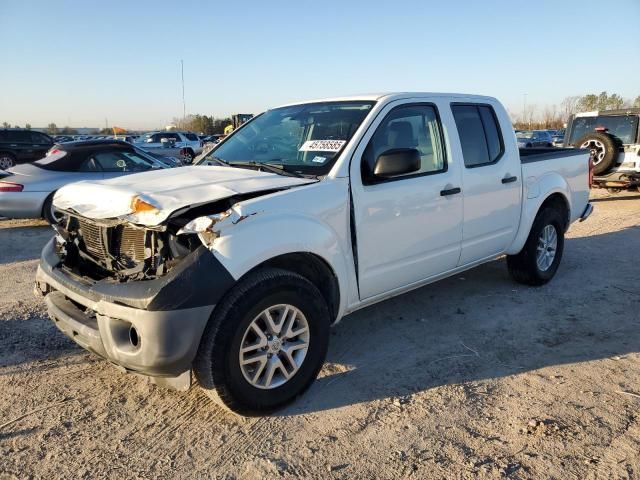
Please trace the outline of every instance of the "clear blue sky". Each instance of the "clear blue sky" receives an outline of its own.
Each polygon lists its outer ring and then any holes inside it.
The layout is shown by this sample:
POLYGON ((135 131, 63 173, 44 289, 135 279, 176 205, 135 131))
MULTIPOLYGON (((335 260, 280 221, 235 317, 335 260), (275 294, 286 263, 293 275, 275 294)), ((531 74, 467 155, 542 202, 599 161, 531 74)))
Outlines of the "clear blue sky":
POLYGON ((110 124, 137 129, 160 127, 182 114, 180 59, 184 59, 187 112, 221 116, 236 112, 257 112, 282 103, 325 96, 382 91, 458 91, 498 96, 514 114, 520 112, 525 92, 529 104, 543 105, 560 102, 565 96, 608 90, 630 98, 640 94, 640 0, 591 1, 587 0, 527 1, 488 0, 282 1, 97 1, 0 0, 0 120, 21 125, 43 126, 52 121, 59 126, 104 126, 106 116, 110 124))

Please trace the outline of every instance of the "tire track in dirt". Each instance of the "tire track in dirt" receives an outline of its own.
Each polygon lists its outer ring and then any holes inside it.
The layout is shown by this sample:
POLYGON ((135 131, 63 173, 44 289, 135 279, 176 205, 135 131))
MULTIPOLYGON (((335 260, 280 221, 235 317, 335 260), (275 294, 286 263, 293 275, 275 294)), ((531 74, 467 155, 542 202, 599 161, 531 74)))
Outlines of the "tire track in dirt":
POLYGON ((253 450, 256 445, 262 442, 269 436, 275 436, 283 430, 283 423, 271 417, 262 417, 255 420, 251 420, 248 426, 237 431, 227 440, 223 449, 218 452, 217 458, 212 464, 204 466, 195 472, 195 477, 204 470, 213 468, 218 469, 224 469, 228 468, 232 458, 239 459, 243 458, 246 453, 253 450))

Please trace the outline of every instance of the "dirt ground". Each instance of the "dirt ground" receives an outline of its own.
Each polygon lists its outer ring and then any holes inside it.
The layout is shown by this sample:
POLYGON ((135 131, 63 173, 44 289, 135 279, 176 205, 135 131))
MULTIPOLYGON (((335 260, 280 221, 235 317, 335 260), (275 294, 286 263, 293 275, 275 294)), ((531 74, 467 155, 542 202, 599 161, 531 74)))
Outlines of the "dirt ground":
POLYGON ((333 331, 327 362, 319 380, 298 401, 278 414, 262 418, 241 418, 224 412, 195 387, 183 394, 162 389, 135 375, 126 375, 67 340, 48 320, 42 302, 33 296, 32 287, 39 251, 52 232, 39 222, 0 221, 0 478, 337 478, 474 478, 639 479, 640 471, 640 194, 629 193, 613 196, 603 193, 594 195, 595 212, 588 221, 571 226, 559 275, 542 288, 527 288, 511 282, 502 259, 347 316, 333 331))

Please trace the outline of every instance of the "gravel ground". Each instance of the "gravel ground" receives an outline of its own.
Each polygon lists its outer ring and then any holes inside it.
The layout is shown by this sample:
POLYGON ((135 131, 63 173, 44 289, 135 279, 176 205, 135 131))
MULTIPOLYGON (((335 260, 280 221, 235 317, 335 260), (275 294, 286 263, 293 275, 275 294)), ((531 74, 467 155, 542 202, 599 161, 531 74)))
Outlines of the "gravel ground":
POLYGON ((33 297, 32 286, 39 251, 52 232, 40 222, 0 221, 0 479, 9 478, 323 478, 640 478, 640 239, 640 194, 595 194, 595 211, 589 221, 571 226, 562 264, 554 281, 541 288, 526 288, 510 281, 502 259, 350 315, 332 331, 330 351, 320 379, 294 404, 274 416, 246 419, 223 412, 195 387, 183 394, 156 387, 141 377, 123 374, 64 338, 47 319, 42 301, 33 297))

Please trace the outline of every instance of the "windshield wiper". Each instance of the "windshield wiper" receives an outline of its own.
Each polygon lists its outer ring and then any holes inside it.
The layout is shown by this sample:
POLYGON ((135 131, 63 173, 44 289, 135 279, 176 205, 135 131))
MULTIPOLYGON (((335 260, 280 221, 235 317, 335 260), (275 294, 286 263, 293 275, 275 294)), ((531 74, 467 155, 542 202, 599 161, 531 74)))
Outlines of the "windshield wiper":
POLYGON ((227 165, 233 166, 246 167, 244 166, 254 167, 258 170, 263 169, 270 172, 285 176, 291 176, 300 178, 304 178, 304 176, 296 172, 285 170, 284 165, 279 164, 267 163, 252 161, 239 161, 237 162, 231 162, 227 165))
POLYGON ((206 163, 210 165, 212 160, 213 161, 224 166, 230 166, 232 165, 228 162, 218 157, 212 155, 207 157, 206 158, 206 163))

